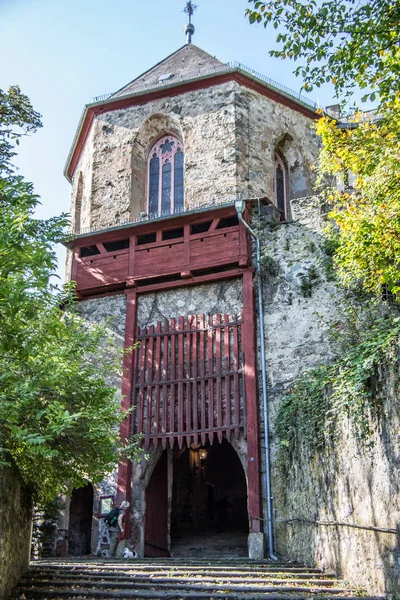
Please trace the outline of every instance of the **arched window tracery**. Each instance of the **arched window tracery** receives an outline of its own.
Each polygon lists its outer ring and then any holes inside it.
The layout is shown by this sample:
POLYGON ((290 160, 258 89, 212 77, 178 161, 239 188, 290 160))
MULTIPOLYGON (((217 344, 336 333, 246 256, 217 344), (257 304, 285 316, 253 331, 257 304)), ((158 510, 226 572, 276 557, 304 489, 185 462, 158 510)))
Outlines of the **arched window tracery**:
POLYGON ((276 152, 275 155, 274 182, 274 202, 276 206, 284 216, 286 218, 288 218, 288 209, 287 186, 287 168, 280 154, 276 152))
POLYGON ((164 215, 183 212, 184 206, 184 151, 182 141, 171 135, 165 135, 154 144, 150 151, 148 161, 148 213, 151 215, 164 215))

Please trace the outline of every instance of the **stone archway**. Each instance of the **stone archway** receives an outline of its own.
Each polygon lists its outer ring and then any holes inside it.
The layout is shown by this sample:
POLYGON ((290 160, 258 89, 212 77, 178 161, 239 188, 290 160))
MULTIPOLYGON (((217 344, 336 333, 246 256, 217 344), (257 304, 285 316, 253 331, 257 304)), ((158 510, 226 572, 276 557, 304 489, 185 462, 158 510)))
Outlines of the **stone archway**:
POLYGON ((224 438, 220 444, 216 440, 213 445, 195 446, 174 449, 171 518, 171 548, 174 555, 205 550, 213 553, 217 551, 221 554, 245 554, 247 550, 248 518, 247 505, 247 487, 245 473, 239 457, 230 443, 224 438))
POLYGON ((69 515, 68 548, 69 554, 77 556, 87 555, 91 553, 91 536, 93 512, 93 487, 89 481, 85 487, 74 489, 71 496, 69 515))

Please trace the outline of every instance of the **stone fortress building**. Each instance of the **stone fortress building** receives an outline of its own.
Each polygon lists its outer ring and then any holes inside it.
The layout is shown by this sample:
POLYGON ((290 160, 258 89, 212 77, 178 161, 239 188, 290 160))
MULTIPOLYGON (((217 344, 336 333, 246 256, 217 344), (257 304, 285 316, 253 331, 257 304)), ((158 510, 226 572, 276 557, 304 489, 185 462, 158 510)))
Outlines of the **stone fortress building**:
MULTIPOLYGON (((74 237, 68 244, 67 272, 75 284, 82 314, 93 322, 106 323, 118 343, 128 348, 139 342, 134 353, 126 353, 120 386, 123 408, 135 407, 120 429, 123 440, 140 433, 146 456, 138 464, 122 461, 113 477, 101 484, 74 491, 59 522, 72 554, 100 552, 107 547, 102 517, 114 501, 130 500, 131 510, 125 532, 141 556, 173 556, 205 548, 223 555, 273 556, 277 554, 338 569, 352 561, 329 546, 331 539, 302 528, 296 534, 284 521, 307 511, 320 517, 317 488, 283 489, 273 438, 274 420, 281 396, 298 374, 330 355, 324 329, 315 313, 327 318, 334 314, 334 288, 319 267, 320 215, 309 209, 313 192, 313 170, 320 148, 312 125, 318 117, 314 104, 239 64, 226 65, 190 42, 112 95, 86 106, 66 165, 66 175, 71 183, 74 237), (262 248, 258 272, 252 232, 257 235, 262 248)), ((377 545, 358 562, 379 561, 377 545)), ((366 488, 361 481, 357 494, 365 498, 366 488)), ((336 516, 347 509, 338 505, 336 516)))
MULTIPOLYGON (((238 66, 227 66, 194 45, 188 44, 111 96, 86 107, 65 171, 72 184, 72 213, 76 236, 70 244, 69 271, 77 286, 83 314, 98 322, 110 316, 113 328, 127 347, 139 341, 139 348, 127 358, 122 383, 123 407, 135 406, 131 421, 123 424, 122 436, 127 438, 132 433, 144 433, 144 447, 149 458, 138 465, 120 464, 117 485, 117 502, 125 497, 132 502, 131 529, 140 553, 169 556, 180 536, 224 530, 248 536, 250 555, 263 556, 262 470, 266 470, 261 450, 260 423, 263 408, 257 383, 255 342, 258 330, 254 296, 254 271, 249 234, 238 219, 234 200, 243 199, 245 220, 269 217, 277 226, 291 219, 291 201, 312 194, 311 166, 319 152, 312 126, 316 109, 301 98, 296 98, 238 66)), ((91 547, 98 546, 94 534, 91 547)))

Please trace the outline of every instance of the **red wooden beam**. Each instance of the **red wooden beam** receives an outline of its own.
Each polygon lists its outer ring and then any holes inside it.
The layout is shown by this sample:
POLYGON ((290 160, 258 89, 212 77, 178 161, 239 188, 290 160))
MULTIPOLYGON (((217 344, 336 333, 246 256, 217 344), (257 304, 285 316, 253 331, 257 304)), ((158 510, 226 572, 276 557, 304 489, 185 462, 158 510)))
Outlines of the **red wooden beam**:
POLYGON ((213 432, 214 426, 214 382, 213 378, 214 368, 213 337, 212 320, 212 316, 213 315, 209 314, 208 321, 209 326, 207 336, 207 364, 208 386, 208 404, 207 408, 208 418, 208 428, 210 431, 209 436, 209 442, 212 446, 214 440, 214 436, 213 432))
POLYGON ((146 418, 143 424, 144 428, 143 430, 146 434, 145 441, 145 448, 148 449, 151 435, 152 435, 152 428, 153 422, 152 415, 153 401, 152 403, 153 389, 152 381, 153 383, 154 353, 154 338, 152 335, 154 332, 154 327, 152 324, 148 330, 150 335, 148 341, 146 356, 146 379, 147 389, 146 400, 142 399, 146 402, 146 418))
POLYGON ((182 433, 184 425, 184 415, 183 394, 184 396, 183 387, 183 382, 182 384, 184 369, 184 337, 183 333, 184 329, 184 317, 180 315, 178 322, 178 326, 181 333, 178 337, 178 376, 179 380, 178 387, 178 430, 180 433, 178 436, 178 443, 180 449, 183 445, 183 437, 182 433))
MULTIPOLYGON (((170 389, 170 433, 171 431, 170 440, 170 446, 172 450, 174 442, 175 420, 175 384, 171 382, 170 389)), ((176 346, 176 336, 172 334, 171 339, 171 360, 170 364, 171 376, 171 381, 175 381, 175 370, 176 362, 175 364, 176 346)), ((175 319, 172 317, 171 322, 170 330, 174 332, 176 328, 175 319)))
POLYGON ((201 442, 204 447, 206 440, 206 425, 207 405, 206 400, 205 377, 206 373, 205 362, 205 316, 203 313, 200 317, 200 371, 201 381, 200 385, 201 393, 201 442))
POLYGON ((234 417, 233 422, 235 426, 235 435, 238 439, 240 430, 240 396, 239 377, 237 373, 238 368, 239 350, 238 330, 235 326, 233 329, 233 368, 235 372, 234 378, 234 417))
MULTIPOLYGON (((129 290, 126 295, 126 309, 125 332, 124 348, 127 349, 132 347, 134 343, 134 334, 136 327, 137 303, 137 296, 135 291, 129 290)), ((121 410, 127 410, 131 407, 132 399, 132 390, 133 374, 134 356, 132 351, 125 353, 123 366, 122 395, 121 410)), ((130 496, 132 472, 132 464, 127 458, 119 462, 118 472, 117 499, 118 504, 123 500, 131 500, 130 496)), ((122 442, 129 439, 131 431, 130 424, 130 417, 126 417, 120 425, 120 438, 122 442)), ((130 519, 125 519, 125 536, 129 539, 130 529, 130 519)))
POLYGON ((228 375, 230 368, 230 329, 228 325, 229 321, 229 315, 225 314, 224 317, 225 328, 224 329, 224 361, 225 383, 225 417, 224 421, 226 426, 225 434, 229 442, 230 435, 230 431, 229 427, 231 423, 231 404, 232 400, 231 395, 231 390, 230 375, 228 375))
MULTIPOLYGON (((162 339, 160 335, 156 339, 156 355, 154 375, 155 384, 155 435, 158 440, 159 424, 162 423, 162 415, 160 409, 160 388, 161 376, 160 376, 162 372, 161 367, 161 343, 162 339)), ((161 322, 158 322, 156 330, 158 334, 162 334, 161 333, 161 322)))
MULTIPOLYGON (((222 444, 223 435, 222 424, 223 426, 222 411, 222 399, 221 358, 222 353, 221 350, 221 328, 217 327, 215 335, 216 341, 216 355, 215 359, 216 373, 216 403, 217 425, 217 433, 218 441, 222 444)), ((221 325, 221 316, 219 313, 216 317, 216 325, 219 326, 221 325)))
POLYGON ((192 328, 192 316, 189 315, 187 319, 185 330, 186 330, 185 341, 184 366, 187 368, 184 371, 184 376, 187 380, 185 392, 186 396, 185 427, 187 432, 186 439, 186 443, 189 448, 191 440, 191 432, 193 428, 191 416, 192 399, 191 396, 191 340, 191 335, 190 331, 192 328))
POLYGON ((245 366, 245 393, 247 413, 247 431, 248 461, 248 511, 251 516, 250 523, 250 532, 260 532, 261 509, 260 464, 259 421, 259 413, 257 387, 256 366, 255 317, 255 312, 253 290, 253 275, 247 270, 243 276, 243 346, 245 366))
MULTIPOLYGON (((196 380, 198 376, 198 335, 196 331, 193 335, 192 352, 192 370, 193 384, 192 388, 193 394, 193 422, 194 438, 194 442, 195 446, 197 446, 199 438, 197 430, 198 430, 198 383, 196 380)), ((192 322, 192 329, 197 330, 197 315, 194 315, 192 322)))
MULTIPOLYGON (((140 433, 144 432, 144 414, 145 392, 145 387, 146 361, 147 341, 142 339, 140 347, 140 364, 139 373, 140 391, 137 395, 136 402, 138 415, 137 420, 137 429, 136 433, 140 433)), ((147 332, 147 328, 143 331, 147 332)))
POLYGON ((163 383, 162 388, 162 433, 164 434, 162 438, 162 445, 164 450, 167 445, 167 439, 165 435, 167 431, 168 403, 168 388, 165 383, 167 379, 168 371, 168 362, 169 336, 168 338, 169 327, 168 320, 165 320, 164 325, 163 352, 163 363, 161 373, 163 383))

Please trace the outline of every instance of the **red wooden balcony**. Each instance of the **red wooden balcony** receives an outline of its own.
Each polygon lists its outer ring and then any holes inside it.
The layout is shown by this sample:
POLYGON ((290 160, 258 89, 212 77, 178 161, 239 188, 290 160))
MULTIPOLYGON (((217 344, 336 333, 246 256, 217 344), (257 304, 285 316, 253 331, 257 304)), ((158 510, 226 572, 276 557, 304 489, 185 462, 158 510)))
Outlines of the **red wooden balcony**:
POLYGON ((145 286, 150 284, 185 280, 231 268, 238 268, 248 266, 250 259, 248 239, 244 228, 239 226, 234 206, 182 215, 157 221, 136 224, 79 237, 69 244, 74 250, 72 277, 76 282, 77 291, 84 296, 135 286, 145 286))

